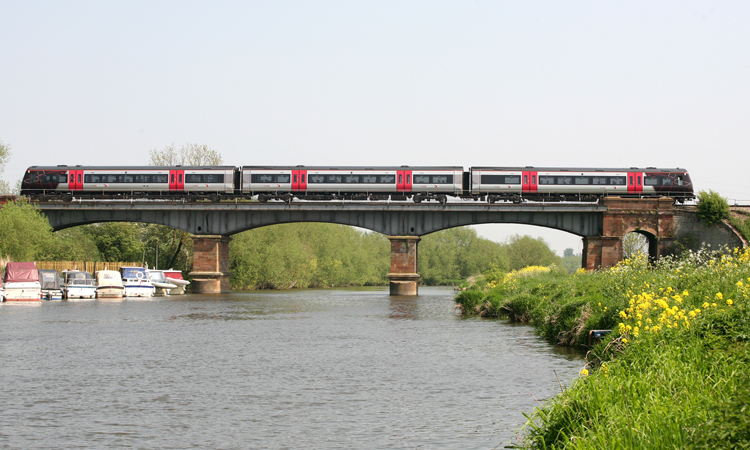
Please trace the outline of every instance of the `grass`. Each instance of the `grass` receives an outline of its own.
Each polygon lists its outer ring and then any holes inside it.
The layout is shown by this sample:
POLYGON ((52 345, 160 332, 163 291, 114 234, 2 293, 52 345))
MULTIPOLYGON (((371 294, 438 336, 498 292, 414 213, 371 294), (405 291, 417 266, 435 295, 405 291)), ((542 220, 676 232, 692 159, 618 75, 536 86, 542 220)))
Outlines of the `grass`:
POLYGON ((487 288, 460 292, 456 299, 465 312, 492 317, 507 317, 534 325, 539 334, 558 344, 588 348, 588 331, 592 329, 614 329, 605 340, 591 347, 580 378, 568 389, 529 415, 523 438, 515 444, 525 448, 548 449, 662 448, 750 448, 750 288, 750 252, 746 250, 726 254, 701 252, 689 253, 678 259, 664 259, 651 268, 642 256, 630 259, 607 271, 566 275, 553 269, 529 274, 486 274, 487 288))

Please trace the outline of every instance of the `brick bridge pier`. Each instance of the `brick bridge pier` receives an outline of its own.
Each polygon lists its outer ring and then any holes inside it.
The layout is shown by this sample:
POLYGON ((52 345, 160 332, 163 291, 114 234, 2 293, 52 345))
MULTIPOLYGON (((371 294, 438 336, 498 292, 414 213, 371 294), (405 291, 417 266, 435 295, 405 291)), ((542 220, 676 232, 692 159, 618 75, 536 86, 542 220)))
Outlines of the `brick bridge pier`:
MULTIPOLYGON (((628 232, 637 232, 643 234, 649 241, 650 259, 655 260, 664 254, 675 241, 674 207, 672 199, 638 199, 606 198, 599 202, 600 211, 598 224, 587 228, 589 235, 583 235, 582 267, 588 270, 612 267, 623 259, 622 239, 628 232)), ((228 259, 230 237, 223 235, 193 235, 194 245, 194 269, 190 274, 194 281, 194 292, 205 293, 230 292, 230 277, 228 259)), ((389 236, 391 247, 391 267, 387 277, 390 281, 390 295, 417 295, 420 276, 417 265, 417 252, 420 236, 410 235, 389 236)))

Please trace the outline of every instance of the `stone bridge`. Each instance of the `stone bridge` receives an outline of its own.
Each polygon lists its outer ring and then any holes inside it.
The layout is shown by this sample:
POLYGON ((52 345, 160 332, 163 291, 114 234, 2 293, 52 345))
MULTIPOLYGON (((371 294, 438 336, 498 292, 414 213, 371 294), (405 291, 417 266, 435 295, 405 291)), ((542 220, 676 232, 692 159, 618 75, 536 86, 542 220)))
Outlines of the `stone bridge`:
POLYGON ((222 202, 218 203, 204 202, 187 203, 170 201, 85 201, 37 203, 38 207, 49 219, 51 226, 56 230, 84 224, 113 221, 154 223, 180 229, 193 234, 194 246, 194 269, 191 273, 196 292, 229 292, 228 246, 232 235, 246 230, 274 224, 296 222, 329 222, 360 227, 388 235, 391 242, 391 294, 416 295, 418 283, 417 250, 420 236, 452 227, 491 223, 509 223, 535 225, 564 231, 583 237, 582 267, 591 270, 613 266, 623 258, 622 236, 635 230, 648 238, 651 258, 656 259, 674 245, 676 237, 676 209, 671 199, 624 199, 610 196, 596 204, 553 203, 495 204, 468 202, 421 204, 374 202, 222 202))

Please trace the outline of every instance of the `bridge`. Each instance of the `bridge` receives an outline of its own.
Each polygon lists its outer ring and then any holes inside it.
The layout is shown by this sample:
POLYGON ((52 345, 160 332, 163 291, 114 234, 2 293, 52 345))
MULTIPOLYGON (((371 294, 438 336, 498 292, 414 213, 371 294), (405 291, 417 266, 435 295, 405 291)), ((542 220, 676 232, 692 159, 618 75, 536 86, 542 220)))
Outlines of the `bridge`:
POLYGON ((613 266, 623 258, 622 237, 633 230, 644 235, 649 239, 650 256, 655 260, 675 243, 675 208, 671 199, 627 199, 611 197, 596 203, 525 203, 521 204, 470 202, 420 204, 375 202, 275 202, 263 203, 242 201, 228 202, 186 202, 157 200, 42 202, 37 204, 55 230, 91 223, 114 221, 154 223, 190 232, 194 241, 194 268, 191 274, 196 292, 229 292, 228 246, 233 234, 267 225, 295 222, 327 222, 354 226, 385 234, 391 240, 391 267, 389 275, 391 295, 416 295, 418 285, 417 248, 421 236, 437 231, 459 226, 493 223, 529 224, 561 230, 583 237, 582 267, 591 270, 613 266))

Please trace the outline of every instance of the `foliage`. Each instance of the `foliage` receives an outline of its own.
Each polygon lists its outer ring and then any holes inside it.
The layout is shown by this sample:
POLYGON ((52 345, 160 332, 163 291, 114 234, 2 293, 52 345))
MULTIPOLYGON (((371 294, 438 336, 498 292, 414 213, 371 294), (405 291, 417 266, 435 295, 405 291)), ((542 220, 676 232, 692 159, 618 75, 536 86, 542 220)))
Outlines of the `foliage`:
POLYGON ((101 255, 103 261, 140 261, 143 259, 144 245, 141 239, 141 227, 137 223, 114 222, 108 222, 84 226, 84 232, 94 243, 101 255))
POLYGON ((712 225, 720 222, 728 218, 730 210, 727 200, 718 193, 711 190, 709 192, 701 191, 698 193, 697 214, 700 219, 707 225, 712 225))
POLYGON ((628 232, 622 239, 623 257, 629 258, 639 253, 646 255, 649 255, 649 247, 648 238, 639 232, 628 232))
POLYGON ((193 143, 184 145, 178 149, 174 144, 168 145, 163 150, 153 149, 149 151, 150 157, 149 165, 162 166, 187 165, 190 166, 215 165, 222 165, 223 159, 220 153, 210 148, 205 144, 197 144, 193 143))
MULTIPOLYGON (((0 139, 0 176, 3 173, 6 165, 10 159, 11 155, 11 149, 10 145, 6 144, 0 139)), ((11 193, 12 190, 9 183, 6 180, 0 179, 0 193, 11 193)))
POLYGON ((314 223, 291 223, 259 228, 235 235, 230 245, 230 270, 232 274, 232 288, 237 289, 281 289, 315 287, 379 285, 385 284, 390 262, 390 250, 387 238, 378 234, 361 232, 351 227, 341 225, 314 223))
POLYGON ((750 360, 750 249, 729 252, 687 252, 679 258, 663 258, 654 265, 649 265, 646 257, 640 254, 604 271, 566 275, 552 271, 513 279, 471 297, 472 302, 512 318, 520 318, 534 324, 540 336, 565 345, 588 346, 587 335, 590 329, 614 329, 608 337, 591 348, 579 381, 529 416, 526 434, 520 444, 527 448, 750 448, 750 420, 746 414, 750 403, 750 379, 746 369, 750 360))
POLYGON ((508 260, 508 270, 518 270, 529 266, 536 265, 547 266, 555 264, 561 265, 562 261, 561 258, 553 252, 542 238, 536 238, 526 235, 527 236, 514 235, 507 240, 505 250, 508 260))
POLYGON ((422 282, 428 285, 444 285, 457 284, 470 276, 481 273, 493 267, 501 267, 506 268, 508 264, 506 255, 501 244, 480 237, 474 228, 460 227, 440 231, 424 236, 419 244, 418 251, 418 268, 422 282))
POLYGON ((742 236, 746 240, 750 241, 750 218, 747 212, 741 210, 737 210, 729 217, 730 224, 736 229, 737 229, 742 236))
POLYGON ((44 254, 54 240, 52 230, 45 216, 37 210, 34 206, 23 200, 5 203, 0 210, 0 229, 4 231, 0 235, 0 256, 15 261, 32 261, 44 254))

